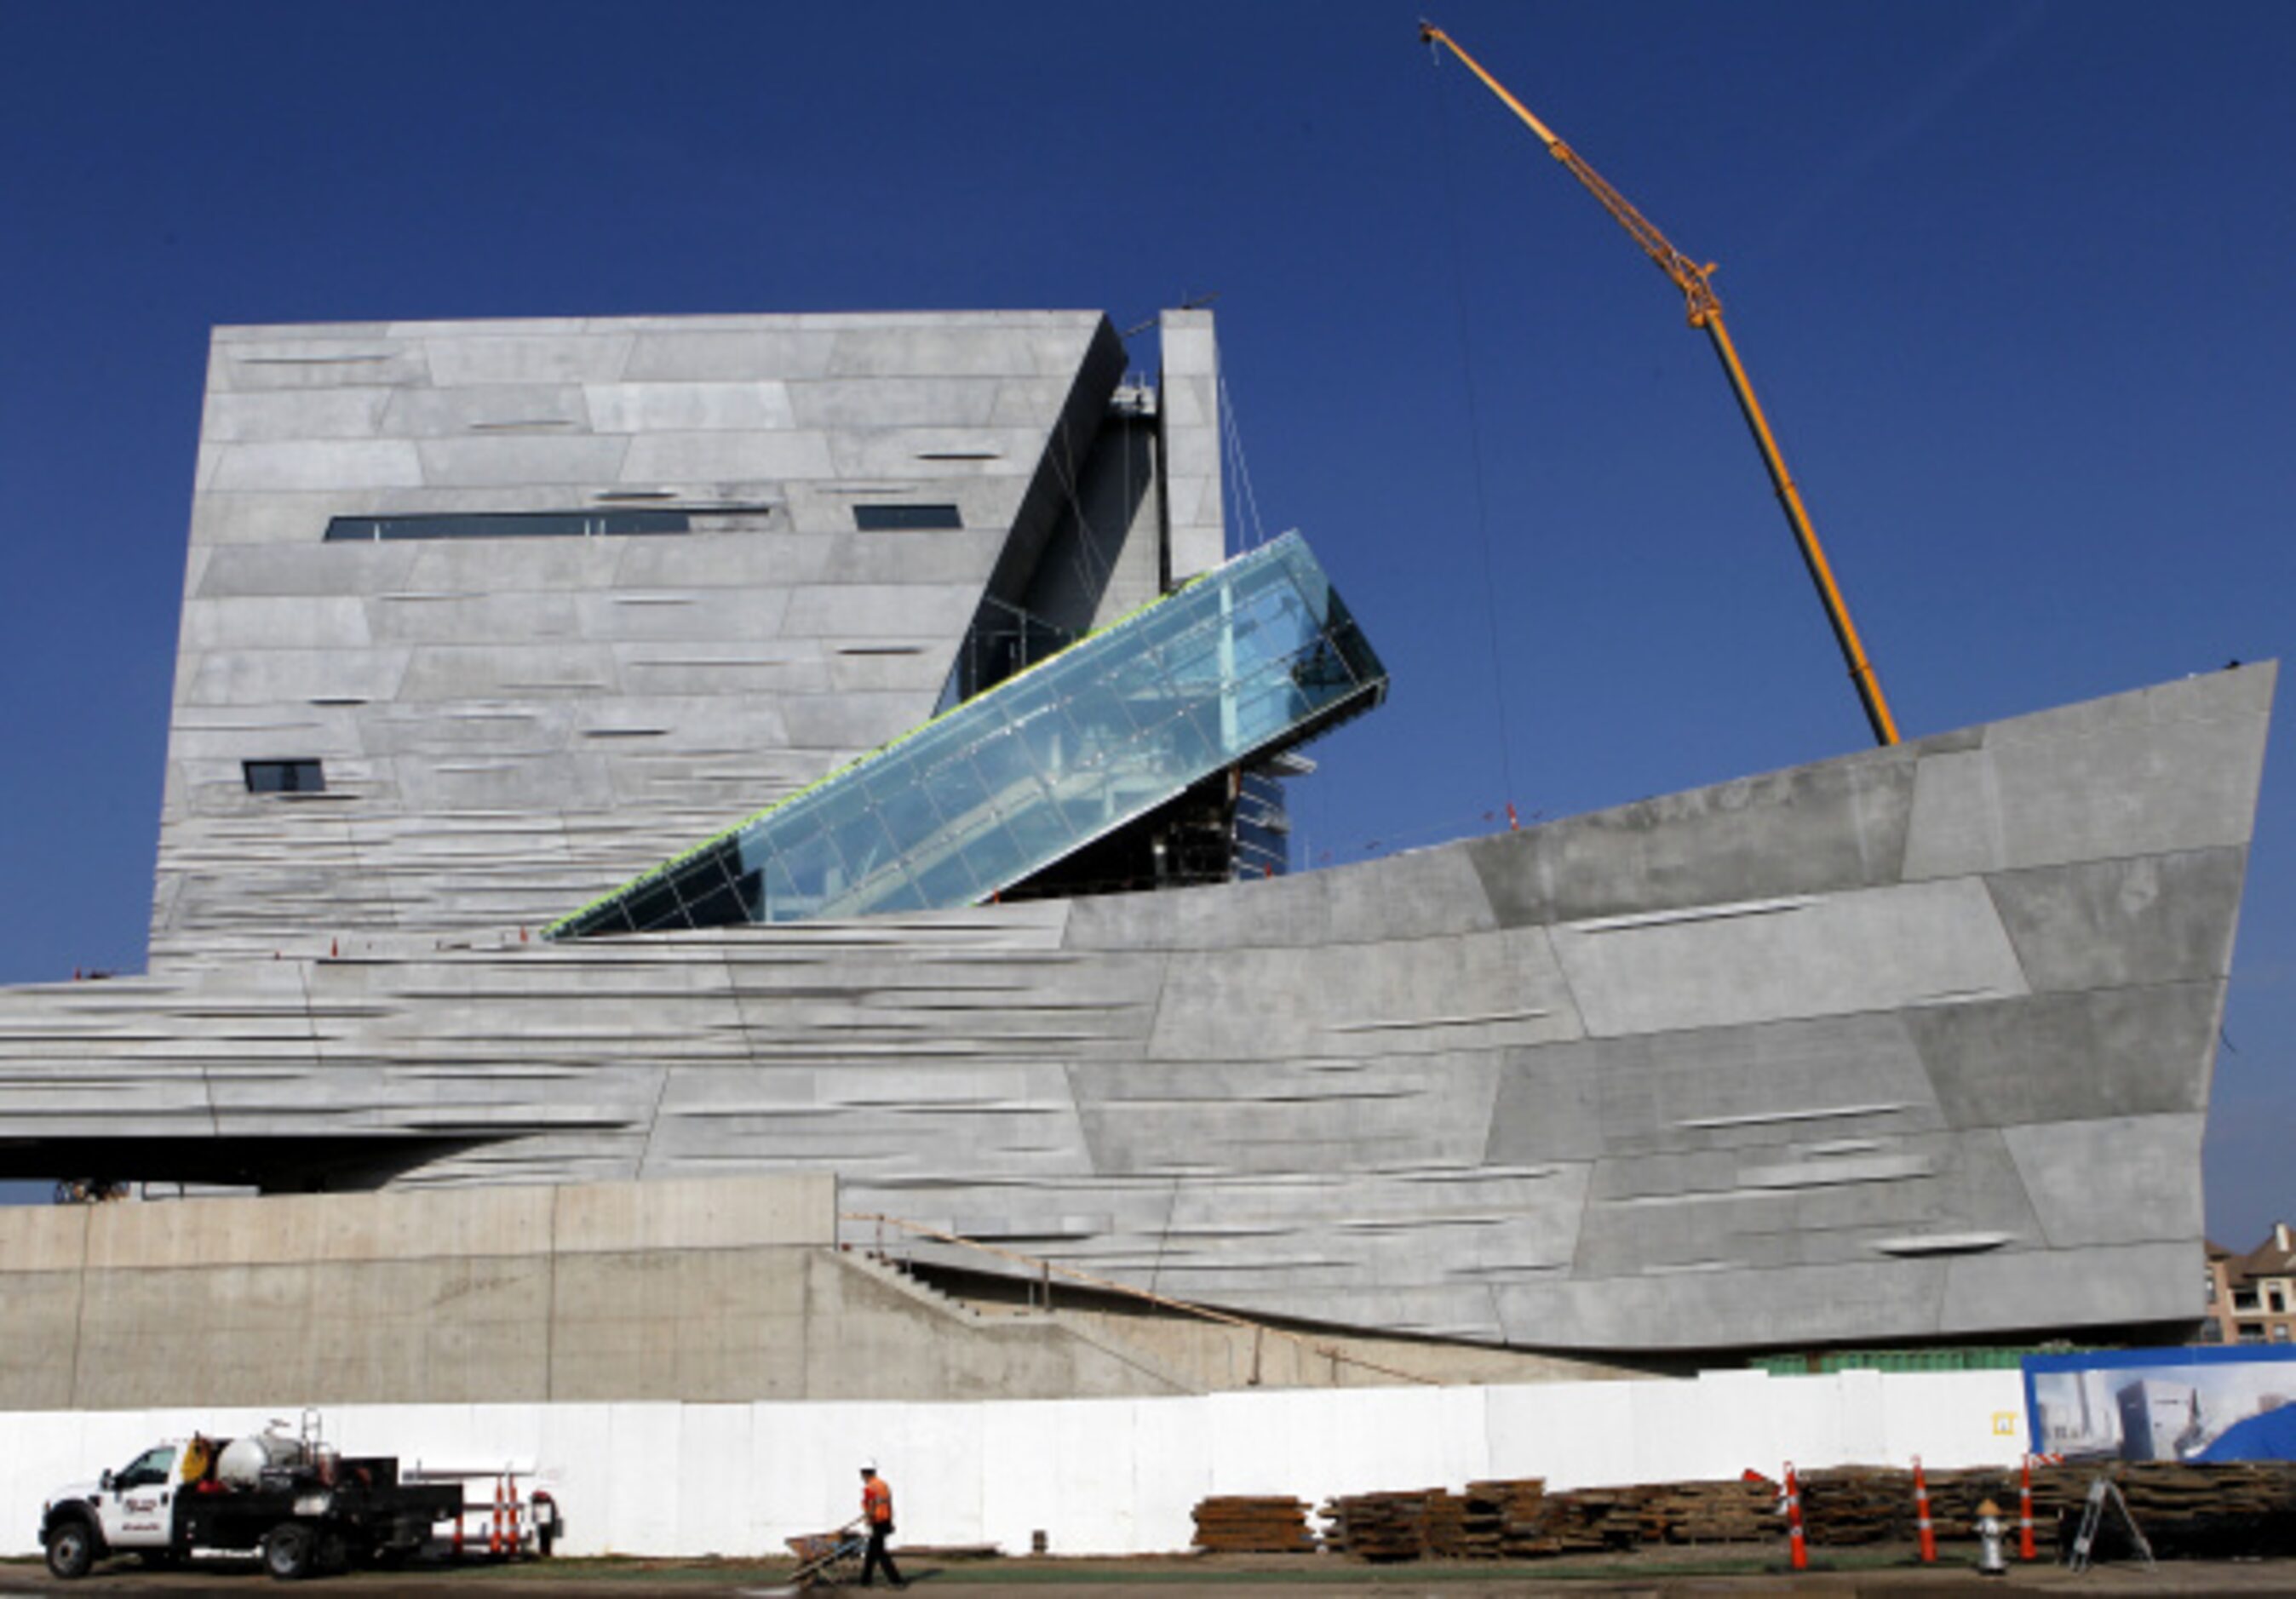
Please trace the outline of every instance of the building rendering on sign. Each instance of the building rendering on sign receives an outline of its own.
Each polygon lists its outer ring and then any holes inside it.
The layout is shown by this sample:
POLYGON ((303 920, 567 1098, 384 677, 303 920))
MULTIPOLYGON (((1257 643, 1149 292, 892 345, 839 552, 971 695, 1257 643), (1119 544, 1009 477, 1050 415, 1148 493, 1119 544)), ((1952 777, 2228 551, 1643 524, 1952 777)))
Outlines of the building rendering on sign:
POLYGON ((1163 1294, 1263 1316, 1568 1352, 1668 1352, 2190 1326, 2202 1313, 2200 1144, 2276 671, 2254 666, 1343 869, 1284 872, 1281 783, 1310 768, 1300 747, 1383 700, 1378 622, 1296 537, 1232 552, 1221 519, 1218 361, 1208 313, 1167 314, 1157 378, 1140 381, 1103 316, 1048 311, 227 328, 214 337, 192 529, 147 976, 0 992, 0 1171, 305 1189, 574 1184, 802 1173, 833 1176, 839 1201, 1163 1294))

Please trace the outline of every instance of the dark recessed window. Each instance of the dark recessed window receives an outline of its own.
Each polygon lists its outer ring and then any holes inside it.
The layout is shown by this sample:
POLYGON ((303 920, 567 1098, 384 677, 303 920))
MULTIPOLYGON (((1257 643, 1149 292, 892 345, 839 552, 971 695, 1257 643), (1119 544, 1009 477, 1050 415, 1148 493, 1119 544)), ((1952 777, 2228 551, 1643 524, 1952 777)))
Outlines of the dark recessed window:
POLYGON ((248 791, 258 793, 303 792, 324 791, 325 786, 321 761, 315 759, 302 760, 250 760, 242 763, 248 791))
POLYGON ((853 507, 857 529, 866 531, 936 529, 958 529, 963 527, 957 505, 951 504, 857 504, 853 507))
POLYGON ((330 521, 324 537, 327 541, 594 537, 686 533, 690 530, 689 516, 685 511, 645 510, 612 510, 563 512, 463 513, 370 517, 336 517, 330 521))

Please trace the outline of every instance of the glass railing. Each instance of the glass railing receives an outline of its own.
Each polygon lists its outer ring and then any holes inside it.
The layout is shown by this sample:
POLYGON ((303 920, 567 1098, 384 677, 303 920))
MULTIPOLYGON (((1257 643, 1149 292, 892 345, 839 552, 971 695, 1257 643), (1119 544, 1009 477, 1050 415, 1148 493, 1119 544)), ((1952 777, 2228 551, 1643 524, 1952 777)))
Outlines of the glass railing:
POLYGON ((1291 533, 1211 571, 552 926, 553 939, 955 906, 981 902, 1177 796, 1213 774, 1297 744, 1380 702, 1387 685, 1385 670, 1300 537, 1291 533))

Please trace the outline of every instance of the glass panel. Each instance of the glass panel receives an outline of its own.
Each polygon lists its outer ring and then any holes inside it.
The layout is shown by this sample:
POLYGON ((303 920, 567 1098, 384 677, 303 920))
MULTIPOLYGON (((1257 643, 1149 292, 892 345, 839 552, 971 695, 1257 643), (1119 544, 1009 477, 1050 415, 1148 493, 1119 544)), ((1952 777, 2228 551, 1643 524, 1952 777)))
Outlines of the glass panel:
POLYGON ((695 927, 709 927, 745 923, 752 919, 733 885, 728 882, 704 897, 688 901, 685 907, 687 920, 695 927))
POLYGON ((978 883, 1001 886, 1026 874, 1025 865, 1029 857, 1018 840, 1002 825, 993 823, 966 841, 963 849, 964 860, 978 883))
POLYGON ((894 851, 875 815, 865 810, 835 830, 831 838, 844 863, 849 882, 858 882, 886 865, 894 851))
MULTIPOLYGON (((698 873, 691 898, 716 916, 731 898, 752 919, 776 921, 976 903, 1222 770, 1297 742, 1381 701, 1386 674, 1299 537, 1287 534, 967 701, 812 790, 751 818, 703 863, 682 863, 677 873, 698 873)), ((656 872, 550 930, 558 938, 647 925, 668 874, 656 872)))
POLYGON ((787 873, 791 887, 788 911, 792 914, 811 915, 815 904, 844 885, 843 867, 826 839, 816 833, 788 850, 776 850, 777 864, 787 873))
POLYGON ((980 895, 960 855, 949 849, 937 861, 921 871, 915 878, 916 886, 927 904, 939 908, 972 904, 980 895))
POLYGON ((337 517, 330 520, 323 538, 329 542, 421 539, 629 536, 689 532, 691 524, 685 512, 649 510, 548 512, 472 512, 373 517, 337 517))
POLYGON ((644 931, 671 922, 683 923, 682 907, 675 893, 666 882, 657 881, 633 896, 627 907, 629 919, 637 931, 644 931))
POLYGON ((922 782, 947 826, 960 829, 988 803, 988 793, 971 763, 961 756, 925 775, 922 782))
POLYGON ((953 504, 865 504, 853 506, 857 531, 957 529, 963 528, 958 506, 953 504))

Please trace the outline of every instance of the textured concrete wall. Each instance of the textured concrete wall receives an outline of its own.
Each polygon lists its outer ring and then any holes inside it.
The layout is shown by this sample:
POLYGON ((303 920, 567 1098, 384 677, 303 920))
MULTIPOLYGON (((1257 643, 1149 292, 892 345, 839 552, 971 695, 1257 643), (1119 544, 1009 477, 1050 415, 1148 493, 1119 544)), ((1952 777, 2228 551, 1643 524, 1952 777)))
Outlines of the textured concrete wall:
POLYGON ((835 1183, 830 1177, 786 1176, 697 1181, 178 1201, 0 1211, 0 1409, 73 1409, 368 1403, 459 1404, 595 1400, 955 1399, 1184 1392, 1188 1385, 1123 1342, 1047 1316, 976 1316, 897 1271, 835 1249, 835 1183))
POLYGON ((2198 1316, 2201 1131, 2275 677, 2270 667, 2233 671, 1353 868, 1209 890, 564 946, 346 944, 341 959, 257 963, 199 977, 16 990, 0 1008, 0 1123, 56 1136, 381 1135, 496 1140, 407 1173, 411 1184, 690 1177, 744 1169, 836 1170, 847 1200, 1196 1300, 1336 1324, 1592 1353, 1978 1335, 2178 1321, 2198 1316))
POLYGON ((1165 462, 1167 562, 1169 580, 1176 585, 1218 565, 1226 556, 1222 463, 1224 457, 1218 360, 1210 312, 1202 310, 1164 311, 1160 321, 1162 357, 1160 407, 1165 462))
POLYGON ((1074 499, 1123 360, 1113 332, 1097 313, 991 312, 219 328, 211 348, 177 666, 151 947, 153 970, 324 947, 348 931, 540 925, 927 718, 990 575, 1013 548, 1034 549, 1074 499), (332 516, 685 509, 697 520, 689 535, 322 543, 332 516), (321 758, 328 790, 316 795, 248 793, 242 761, 321 758), (963 529, 858 532, 856 504, 954 503, 963 529))
MULTIPOLYGON (((1747 1372, 1685 1382, 1222 1394, 1198 1398, 959 1404, 545 1405, 346 1406, 326 1414, 327 1435, 348 1452, 393 1454, 434 1463, 537 1465, 570 1519, 570 1554, 777 1556, 786 1538, 839 1524, 853 1515, 857 1461, 873 1457, 895 1488, 903 1544, 991 1544, 1019 1554, 1041 1529, 1057 1554, 1183 1553, 1190 1544, 1193 1506, 1207 1495, 1289 1494, 1316 1504, 1332 1495, 1539 1475, 1557 1488, 1736 1477, 1741 1470, 1866 1464, 1939 1468, 2013 1465, 2025 1442, 2020 1374, 1991 1372, 1769 1378, 1747 1372)), ((0 1413, 0 1556, 34 1554, 40 1503, 57 1484, 123 1464, 159 1438, 258 1430, 276 1409, 0 1413)))

